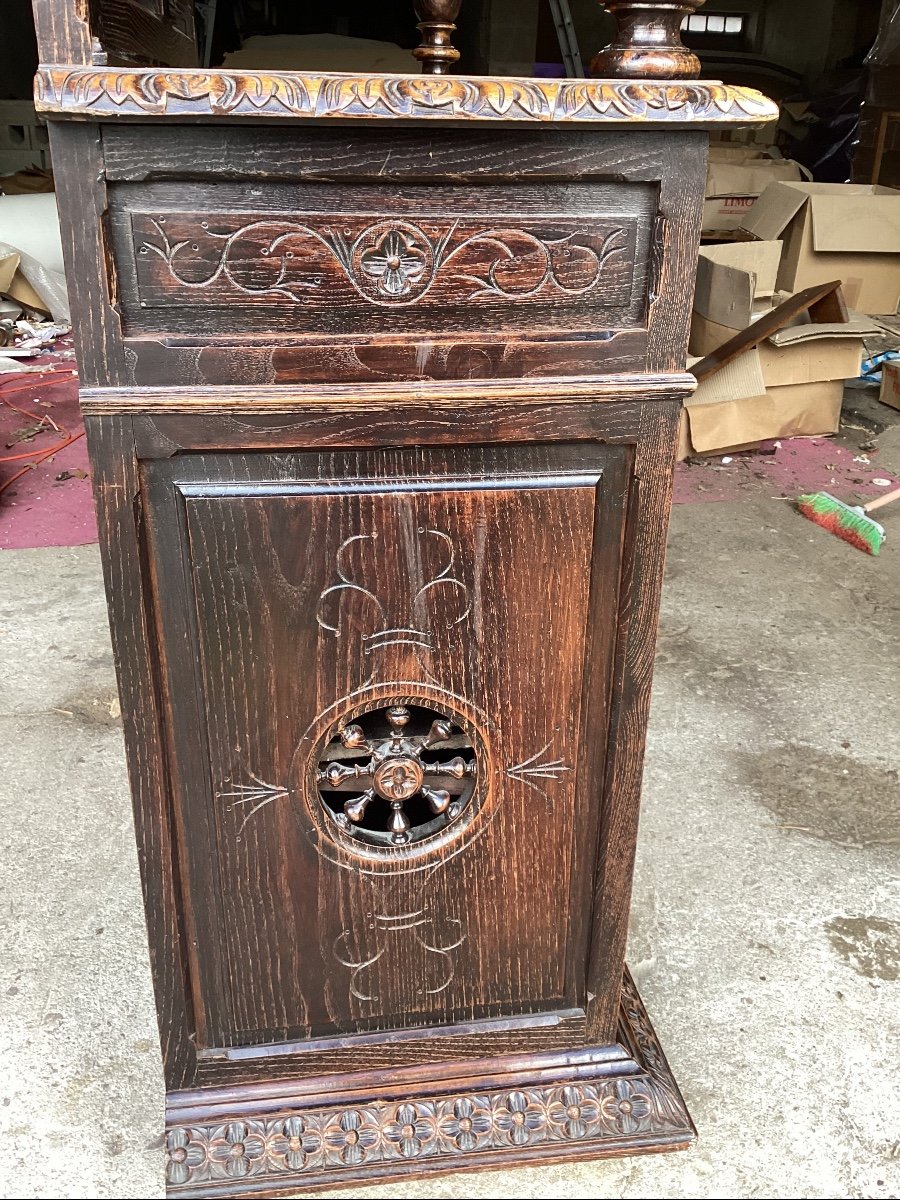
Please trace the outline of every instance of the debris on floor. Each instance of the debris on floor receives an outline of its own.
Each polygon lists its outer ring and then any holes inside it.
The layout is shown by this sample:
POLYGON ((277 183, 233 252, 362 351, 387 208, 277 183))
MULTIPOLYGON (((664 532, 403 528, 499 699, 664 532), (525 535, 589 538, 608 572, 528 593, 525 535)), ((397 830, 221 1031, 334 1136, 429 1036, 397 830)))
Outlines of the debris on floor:
POLYGON ((79 545, 97 541, 96 521, 88 476, 88 463, 78 399, 77 380, 71 334, 54 323, 19 322, 27 327, 16 332, 28 358, 11 359, 16 371, 0 374, 0 549, 58 545, 79 545))

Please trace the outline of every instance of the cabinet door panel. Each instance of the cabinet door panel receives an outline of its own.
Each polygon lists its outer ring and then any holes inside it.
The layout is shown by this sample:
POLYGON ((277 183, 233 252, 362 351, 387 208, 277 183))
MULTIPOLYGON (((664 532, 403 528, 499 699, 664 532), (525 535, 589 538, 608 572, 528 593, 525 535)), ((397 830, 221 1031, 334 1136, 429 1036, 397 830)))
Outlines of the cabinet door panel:
POLYGON ((202 1044, 227 1045, 574 1008, 584 1004, 584 962, 596 839, 627 470, 627 450, 588 445, 359 452, 189 456, 145 467, 153 565, 172 722, 172 760, 183 880, 196 954, 192 968, 202 1044), (345 817, 342 805, 373 791, 360 825, 345 817), (340 744, 340 730, 358 724, 365 747, 340 744), (595 672, 585 695, 584 657, 590 639, 595 672))

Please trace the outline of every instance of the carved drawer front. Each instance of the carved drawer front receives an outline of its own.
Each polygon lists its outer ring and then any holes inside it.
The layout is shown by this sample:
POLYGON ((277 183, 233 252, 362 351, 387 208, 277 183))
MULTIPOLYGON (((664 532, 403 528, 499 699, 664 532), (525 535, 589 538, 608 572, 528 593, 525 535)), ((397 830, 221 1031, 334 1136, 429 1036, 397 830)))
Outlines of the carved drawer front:
POLYGON ((200 1045, 214 1047, 581 1008, 585 1002, 584 973, 599 810, 629 451, 586 443, 529 447, 189 455, 145 466, 150 552, 171 717, 172 775, 200 1045))
POLYGON ((652 184, 591 183, 469 187, 427 184, 360 185, 187 183, 141 185, 121 184, 110 187, 111 219, 126 335, 189 333, 194 336, 299 335, 366 335, 416 333, 605 331, 645 324, 651 235, 657 190, 652 184))

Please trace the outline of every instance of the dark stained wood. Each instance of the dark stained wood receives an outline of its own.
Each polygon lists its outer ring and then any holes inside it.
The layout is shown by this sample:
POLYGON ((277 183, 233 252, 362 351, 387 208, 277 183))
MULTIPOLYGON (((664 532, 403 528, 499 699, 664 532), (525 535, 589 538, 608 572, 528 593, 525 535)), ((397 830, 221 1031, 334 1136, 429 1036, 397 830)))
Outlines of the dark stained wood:
POLYGON ((556 80, 502 77, 438 78, 423 76, 324 74, 306 72, 166 71, 48 66, 41 67, 36 78, 36 109, 62 119, 93 119, 126 122, 236 120, 338 120, 368 124, 410 119, 444 126, 460 122, 493 125, 546 124, 661 128, 692 124, 697 128, 768 123, 777 117, 777 107, 754 89, 708 82, 685 85, 659 80, 556 80))
MULTIPOLYGON (((615 513, 600 498, 621 493, 622 452, 598 448, 536 446, 526 449, 345 452, 341 454, 170 459, 146 474, 149 522, 166 645, 194 648, 166 659, 182 823, 192 830, 186 883, 197 922, 198 952, 211 1045, 290 1040, 338 1029, 407 1027, 434 1020, 475 1020, 584 1004, 565 965, 571 954, 584 958, 564 918, 572 879, 589 867, 573 858, 572 837, 591 815, 587 799, 599 790, 598 763, 577 771, 582 748, 604 742, 606 681, 586 713, 579 713, 589 595, 610 612, 620 543, 615 513), (327 826, 311 840, 307 825, 322 808, 305 783, 322 713, 345 710, 349 695, 387 704, 392 696, 419 696, 472 722, 490 747, 490 758, 479 757, 479 790, 486 789, 477 838, 463 854, 456 839, 421 854, 399 847, 392 852, 409 875, 361 876, 326 865, 360 864, 349 839, 327 826), (521 884, 515 922, 494 922, 507 897, 507 879, 488 866, 502 853, 521 884), (426 934, 392 934, 393 913, 420 912, 426 934), (255 716, 273 698, 290 719, 261 727, 255 716), (238 592, 229 581, 234 545, 247 547, 238 592), (529 680, 543 680, 542 700, 532 703, 529 680), (259 890, 241 887, 251 862, 259 890), (371 480, 364 490, 324 480, 371 480), (383 914, 384 928, 369 926, 366 911, 383 914), (344 962, 368 963, 378 955, 380 964, 348 971, 344 962), (359 632, 347 640, 339 632, 352 619, 359 632), (513 666, 503 651, 507 644, 520 646, 513 666), (430 586, 446 608, 431 611, 430 586), (409 595, 392 580, 415 579, 409 595)), ((612 658, 597 645, 598 663, 612 658)))
POLYGON ((827 293, 819 299, 810 304, 808 311, 812 323, 828 323, 843 324, 849 321, 849 310, 843 295, 842 287, 840 283, 834 290, 827 293))
POLYGON ((40 61, 49 64, 94 64, 101 66, 137 65, 146 64, 180 67, 196 66, 198 62, 194 33, 193 0, 33 0, 40 61))
POLYGON ((149 601, 149 576, 144 515, 140 499, 140 484, 129 416, 101 418, 85 416, 85 429, 93 464, 93 483, 97 504, 99 537, 108 601, 110 625, 117 670, 154 986, 167 1087, 173 1091, 188 1085, 195 1075, 194 1019, 187 966, 188 939, 180 887, 171 801, 166 723, 155 617, 149 601))
POLYGON ((48 63, 90 64, 94 61, 92 39, 87 10, 87 0, 32 0, 40 62, 48 63))
POLYGON ((578 326, 588 333, 643 325, 647 306, 646 285, 654 192, 650 185, 571 187, 485 187, 474 195, 467 186, 409 185, 400 193, 388 182, 377 187, 269 184, 263 208, 244 184, 151 184, 113 190, 111 222, 119 274, 121 308, 129 336, 157 333, 214 337, 231 335, 238 310, 241 328, 250 334, 373 335, 383 331, 387 317, 399 337, 440 331, 472 334, 485 324, 499 332, 556 332, 578 326), (333 213, 346 213, 336 227, 333 213))
POLYGON ((831 320, 841 323, 847 322, 848 314, 842 295, 840 280, 814 285, 795 294, 758 319, 691 367, 691 373, 700 381, 715 374, 743 353, 758 346, 767 338, 790 325, 798 317, 807 312, 818 321, 831 320))
POLYGON ((331 1077, 324 1092, 310 1089, 311 1081, 220 1089, 213 1104, 209 1093, 185 1094, 169 1111, 170 1190, 203 1195, 271 1195, 362 1180, 368 1183, 511 1165, 520 1161, 525 1146, 543 1163, 687 1148, 696 1134, 634 985, 626 974, 621 990, 617 1051, 532 1055, 528 1068, 483 1060, 457 1064, 456 1068, 409 1072, 401 1084, 396 1075, 331 1077), (232 1171, 230 1185, 215 1166, 246 1158, 246 1171, 232 1171), (561 1089, 553 1083, 562 1071, 577 1071, 577 1083, 561 1089))
POLYGON ((50 139, 58 207, 66 218, 60 225, 70 308, 73 314, 80 382, 85 386, 101 384, 115 385, 127 382, 126 366, 120 317, 115 305, 116 277, 108 240, 107 211, 107 191, 103 176, 103 162, 100 132, 96 126, 83 125, 66 127, 51 123, 50 139))
POLYGON ((595 139, 578 132, 510 134, 495 138, 375 132, 361 141, 338 138, 331 129, 310 131, 216 129, 167 132, 121 128, 104 131, 121 304, 129 332, 128 359, 135 383, 285 383, 309 381, 576 374, 676 369, 689 315, 672 283, 693 266, 700 199, 683 185, 684 171, 704 170, 705 140, 702 134, 645 135, 633 150, 622 136, 595 139), (405 294, 385 298, 380 276, 366 276, 359 290, 359 266, 348 273, 308 221, 317 204, 326 215, 336 205, 381 217, 331 230, 348 244, 367 227, 373 244, 389 227, 413 243, 405 294), (168 213, 178 220, 171 266, 188 281, 180 284, 163 256, 167 244, 152 223, 168 213), (478 203, 491 236, 456 252, 478 203), (454 228, 445 253, 456 255, 436 272, 428 240, 454 228), (224 252, 230 210, 255 227, 224 252), (534 226, 533 211, 541 211, 551 249, 511 229, 534 226), (249 198, 265 164, 270 164, 265 210, 249 198), (235 333, 232 306, 241 305, 243 337, 235 333), (311 244, 316 271, 298 267, 311 244), (284 290, 266 288, 285 267, 284 290), (222 228, 208 217, 219 196, 222 228), (433 223, 421 220, 425 203, 436 216, 433 223), (275 239, 278 255, 260 254, 275 239), (385 337, 384 317, 399 335, 385 337), (190 205, 198 215, 192 222, 182 215, 190 205), (456 289, 466 302, 447 303, 456 289), (214 265, 225 252, 226 262, 217 275, 214 265), (599 272, 593 254, 607 255, 599 272), (237 261, 234 281, 224 269, 237 261))
POLYGON ((682 44, 680 31, 683 20, 703 4, 705 0, 618 0, 600 0, 601 5, 616 18, 618 29, 616 39, 596 55, 591 63, 591 74, 598 77, 619 76, 642 80, 650 78, 691 79, 699 76, 701 68, 700 59, 682 44))
MULTIPOLYGON (((49 114, 124 723, 167 1085, 167 1181, 171 1195, 262 1196, 456 1170, 684 1148, 695 1132, 623 962, 655 633, 680 401, 694 385, 684 366, 706 154, 706 124, 768 120, 772 106, 753 92, 705 83, 551 81, 112 69, 97 61, 178 63, 192 32, 182 0, 97 0, 90 15, 106 51, 93 50, 81 7, 36 0, 42 59, 37 106, 49 114)), ((676 19, 694 6, 621 5, 617 69, 687 70, 676 19)), ((418 3, 425 70, 445 70, 458 3, 418 3)))
POLYGON ((416 0, 414 7, 419 20, 418 28, 422 35, 422 44, 413 51, 414 56, 421 64, 423 73, 433 75, 443 75, 448 73, 453 64, 459 60, 460 54, 452 45, 452 35, 456 28, 455 22, 461 7, 461 0, 416 0))
POLYGON ((138 65, 159 65, 175 67, 191 67, 199 64, 195 36, 193 0, 91 0, 93 32, 102 46, 109 66, 138 65))

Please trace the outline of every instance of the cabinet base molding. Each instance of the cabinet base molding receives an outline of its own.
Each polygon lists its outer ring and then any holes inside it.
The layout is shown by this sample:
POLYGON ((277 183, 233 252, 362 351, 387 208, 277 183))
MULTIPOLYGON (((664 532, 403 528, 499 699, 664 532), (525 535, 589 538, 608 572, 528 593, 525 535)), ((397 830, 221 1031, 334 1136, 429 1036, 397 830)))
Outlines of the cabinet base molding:
POLYGON ((380 1087, 348 1088, 329 1095, 329 1103, 303 1086, 260 1084, 170 1094, 167 1107, 166 1170, 168 1194, 207 1197, 280 1196, 303 1190, 392 1181, 404 1177, 521 1166, 688 1148, 695 1137, 694 1127, 632 979, 626 972, 622 987, 618 1043, 585 1052, 537 1055, 457 1065, 452 1074, 435 1065, 429 1079, 427 1066, 384 1075, 380 1087))

